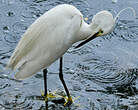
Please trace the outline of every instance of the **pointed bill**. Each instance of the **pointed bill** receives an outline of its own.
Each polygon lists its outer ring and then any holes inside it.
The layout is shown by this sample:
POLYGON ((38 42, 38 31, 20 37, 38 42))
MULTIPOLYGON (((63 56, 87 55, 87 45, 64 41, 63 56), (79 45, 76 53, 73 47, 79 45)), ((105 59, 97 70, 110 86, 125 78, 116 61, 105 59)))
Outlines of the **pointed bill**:
POLYGON ((89 39, 87 39, 84 41, 83 41, 74 48, 78 48, 82 46, 92 40, 98 36, 99 32, 98 32, 93 35, 89 35, 91 36, 87 38, 89 39))

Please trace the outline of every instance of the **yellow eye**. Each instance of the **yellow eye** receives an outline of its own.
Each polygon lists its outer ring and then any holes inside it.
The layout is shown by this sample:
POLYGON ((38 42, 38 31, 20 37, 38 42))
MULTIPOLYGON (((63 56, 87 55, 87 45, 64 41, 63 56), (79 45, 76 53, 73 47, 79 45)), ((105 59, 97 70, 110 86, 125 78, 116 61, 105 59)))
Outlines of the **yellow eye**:
POLYGON ((100 29, 99 32, 99 34, 102 34, 103 32, 104 31, 100 29))
POLYGON ((100 33, 103 33, 103 30, 101 30, 100 33))
POLYGON ((99 36, 103 35, 103 30, 100 29, 98 33, 97 32, 97 36, 99 36))

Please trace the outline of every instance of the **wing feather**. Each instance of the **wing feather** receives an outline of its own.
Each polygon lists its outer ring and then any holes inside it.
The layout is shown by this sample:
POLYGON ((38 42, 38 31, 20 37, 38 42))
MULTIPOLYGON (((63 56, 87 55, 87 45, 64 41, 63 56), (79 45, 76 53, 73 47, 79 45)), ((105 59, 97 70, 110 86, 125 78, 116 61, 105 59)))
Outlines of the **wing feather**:
POLYGON ((18 70, 18 71, 15 76, 18 79, 23 79, 28 77, 34 74, 44 68, 47 67, 55 61, 65 53, 69 47, 71 47, 74 42, 76 39, 76 35, 80 28, 82 20, 82 18, 81 14, 73 14, 73 17, 67 16, 63 16, 68 12, 64 11, 61 11, 60 9, 60 13, 57 14, 59 15, 56 15, 51 12, 47 13, 43 15, 34 22, 28 29, 22 37, 17 46, 12 56, 11 57, 7 66, 8 67, 14 70, 18 70))
POLYGON ((45 31, 44 31, 47 26, 48 25, 44 22, 46 22, 44 18, 47 18, 44 16, 42 17, 41 17, 38 19, 29 27, 25 33, 21 38, 16 48, 9 61, 7 65, 8 68, 15 69, 16 66, 20 60, 28 54, 28 52, 30 52, 33 47, 37 42, 38 38, 39 40, 40 38, 45 31))

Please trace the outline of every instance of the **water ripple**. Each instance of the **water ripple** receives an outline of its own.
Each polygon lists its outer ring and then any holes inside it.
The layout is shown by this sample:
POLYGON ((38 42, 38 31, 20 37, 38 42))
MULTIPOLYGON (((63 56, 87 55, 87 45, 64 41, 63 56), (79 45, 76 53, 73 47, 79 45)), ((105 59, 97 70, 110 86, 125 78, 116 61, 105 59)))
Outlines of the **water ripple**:
MULTIPOLYGON (((72 96, 82 96, 77 100, 80 104, 86 106, 83 108, 79 107, 75 108, 71 107, 72 110, 89 110, 94 108, 97 109, 106 109, 106 106, 110 110, 122 110, 117 107, 128 106, 131 108, 134 107, 131 99, 127 98, 130 97, 137 96, 138 92, 138 79, 137 58, 138 26, 138 19, 134 20, 121 19, 117 21, 117 23, 114 32, 106 37, 98 38, 89 43, 81 48, 77 49, 71 48, 65 56, 64 69, 65 79, 72 96), (129 64, 132 64, 131 68, 129 64), (113 109, 115 105, 116 109, 113 109), (128 103, 125 102, 128 101, 128 103)), ((28 80, 22 82, 15 80, 6 70, 6 76, 2 71, 21 36, 30 24, 41 15, 53 7, 57 5, 66 3, 71 4, 77 7, 84 15, 84 17, 92 18, 93 14, 97 13, 97 9, 98 10, 108 9, 113 10, 112 8, 124 5, 123 1, 119 1, 115 4, 112 4, 112 1, 100 0, 99 1, 95 0, 93 2, 90 0, 25 0, 0 0, 1 17, 0 22, 1 22, 0 29, 0 92, 0 109, 7 110, 5 109, 18 110, 28 110, 26 109, 40 110, 45 109, 45 105, 42 99, 41 101, 40 89, 42 89, 43 77, 41 73, 28 80)), ((49 73, 48 79, 49 89, 54 89, 58 87, 62 87, 60 82, 58 82, 56 75, 57 66, 55 63, 49 73), (56 76, 52 76, 51 72, 56 76)), ((61 104, 57 105, 49 100, 49 109, 58 110, 65 109, 61 104)), ((91 18, 87 21, 91 23, 91 18)), ((137 101, 137 99, 133 99, 133 101, 137 101)), ((118 9, 121 10, 122 6, 118 9)))
POLYGON ((83 65, 83 64, 78 63, 77 66, 78 70, 81 70, 81 73, 75 73, 78 75, 73 77, 75 78, 73 79, 78 79, 78 77, 80 77, 86 79, 85 83, 86 82, 87 84, 87 80, 91 81, 96 83, 107 90, 111 92, 117 92, 115 91, 121 92, 121 90, 125 91, 127 93, 126 89, 130 88, 129 89, 129 91, 131 91, 131 95, 133 95, 136 93, 131 90, 132 89, 135 84, 137 78, 138 70, 137 68, 127 69, 119 68, 119 65, 117 60, 111 59, 105 59, 98 57, 91 57, 87 58, 86 58, 83 63, 85 62, 86 64, 83 65))
POLYGON ((14 110, 16 109, 16 110, 25 110, 25 109, 32 109, 33 103, 28 100, 24 98, 21 98, 21 94, 18 94, 14 96, 10 96, 10 94, 7 95, 3 94, 4 98, 1 97, 1 99, 3 99, 3 103, 2 104, 0 104, 0 106, 2 106, 4 109, 13 109, 14 110), (4 100, 4 98, 8 98, 9 100, 4 100), (9 97, 12 97, 12 100, 11 101, 9 97))
POLYGON ((138 20, 137 19, 135 20, 121 20, 116 23, 116 27, 113 33, 115 37, 116 36, 117 36, 125 41, 132 42, 138 42, 138 36, 137 38, 138 33, 138 29, 137 24, 138 26, 138 20))

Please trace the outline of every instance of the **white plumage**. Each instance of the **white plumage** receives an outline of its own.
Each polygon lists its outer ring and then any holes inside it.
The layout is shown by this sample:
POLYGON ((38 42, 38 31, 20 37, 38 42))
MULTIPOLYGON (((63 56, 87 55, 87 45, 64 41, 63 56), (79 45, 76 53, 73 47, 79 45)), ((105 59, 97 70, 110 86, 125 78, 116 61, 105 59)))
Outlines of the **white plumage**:
POLYGON ((71 5, 63 4, 65 5, 60 5, 53 8, 38 18, 27 30, 22 37, 17 46, 9 61, 6 68, 10 68, 14 70, 18 70, 18 71, 15 76, 16 79, 22 79, 26 78, 47 67, 50 65, 63 55, 74 43, 88 38, 98 32, 103 31, 103 33, 99 33, 97 36, 105 35, 106 34, 111 32, 113 28, 114 24, 114 20, 112 14, 107 11, 102 11, 98 13, 93 17, 92 22, 89 26, 83 19, 83 16, 79 10, 73 6, 71 5))

